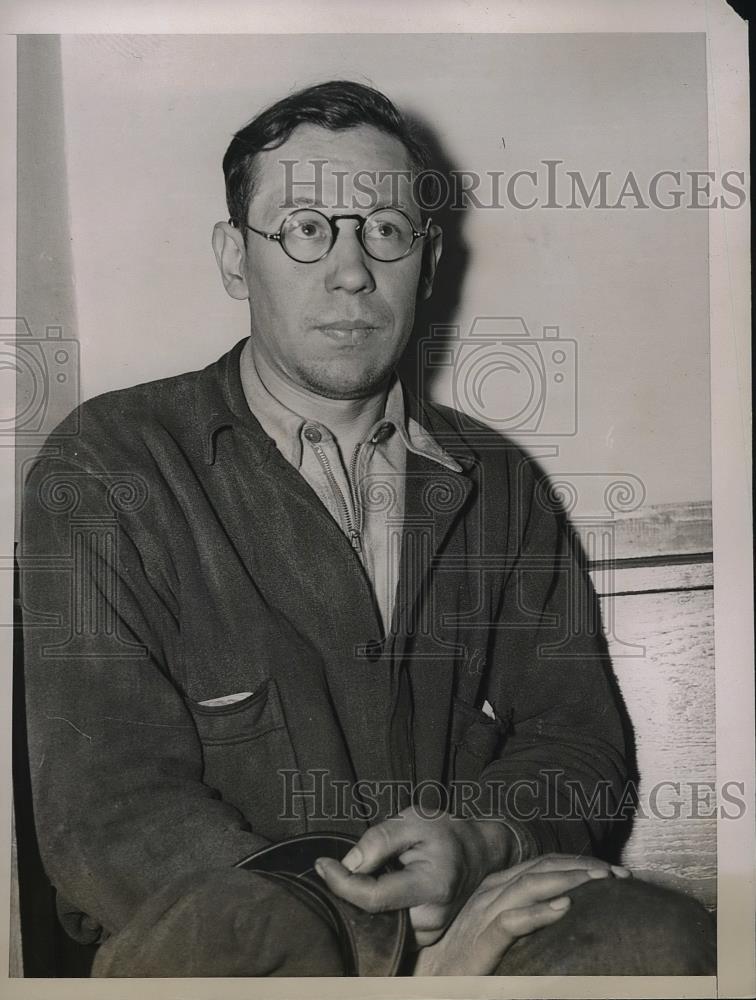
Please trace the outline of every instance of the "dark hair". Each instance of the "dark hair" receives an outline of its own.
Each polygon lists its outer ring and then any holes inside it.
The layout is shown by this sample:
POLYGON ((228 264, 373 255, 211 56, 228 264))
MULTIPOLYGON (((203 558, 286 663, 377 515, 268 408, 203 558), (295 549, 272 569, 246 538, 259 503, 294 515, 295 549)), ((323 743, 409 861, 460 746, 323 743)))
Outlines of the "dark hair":
POLYGON ((246 221, 249 204, 252 197, 255 177, 254 160, 258 153, 277 148, 286 142, 296 127, 302 124, 311 124, 338 131, 364 125, 372 126, 398 139, 406 147, 413 170, 419 172, 426 168, 429 157, 426 148, 390 100, 383 94, 375 89, 353 81, 335 80, 305 88, 279 101, 265 110, 235 134, 223 158, 227 205, 230 218, 238 223, 246 221))

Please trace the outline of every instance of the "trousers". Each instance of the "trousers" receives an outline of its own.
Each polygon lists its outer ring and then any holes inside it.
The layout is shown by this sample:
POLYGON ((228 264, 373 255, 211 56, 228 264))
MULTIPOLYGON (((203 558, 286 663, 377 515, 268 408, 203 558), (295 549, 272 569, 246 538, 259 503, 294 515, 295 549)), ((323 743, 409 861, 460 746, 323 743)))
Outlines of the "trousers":
MULTIPOLYGON (((258 874, 236 869, 215 870, 184 877, 157 892, 135 912, 127 924, 103 943, 97 953, 91 973, 93 977, 188 977, 343 976, 339 949, 330 927, 299 899, 258 874)), ((715 922, 702 905, 687 895, 636 879, 622 880, 607 879, 588 883, 570 892, 573 904, 561 920, 516 941, 504 954, 494 975, 713 975, 716 971, 715 922)))

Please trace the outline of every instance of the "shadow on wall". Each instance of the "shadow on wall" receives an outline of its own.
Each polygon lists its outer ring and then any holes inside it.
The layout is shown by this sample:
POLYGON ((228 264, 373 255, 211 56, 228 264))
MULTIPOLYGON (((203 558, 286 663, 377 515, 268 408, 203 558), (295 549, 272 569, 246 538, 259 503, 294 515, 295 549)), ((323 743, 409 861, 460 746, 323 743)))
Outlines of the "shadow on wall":
MULTIPOLYGON (((422 341, 428 336, 433 328, 450 326, 454 322, 461 299, 469 258, 469 251, 463 233, 468 210, 466 206, 452 209, 449 203, 451 199, 444 197, 443 203, 429 212, 434 223, 443 229, 443 251, 436 274, 433 291, 429 300, 418 304, 413 331, 398 371, 405 385, 418 395, 429 395, 441 370, 423 367, 422 341)), ((422 118, 406 112, 406 117, 412 129, 429 150, 432 169, 447 178, 457 168, 445 150, 436 132, 422 118)), ((437 196, 433 183, 426 189, 425 202, 431 206, 437 196)), ((434 347, 444 348, 445 338, 437 334, 434 338, 434 347)), ((431 250, 426 246, 425 254, 431 250)))

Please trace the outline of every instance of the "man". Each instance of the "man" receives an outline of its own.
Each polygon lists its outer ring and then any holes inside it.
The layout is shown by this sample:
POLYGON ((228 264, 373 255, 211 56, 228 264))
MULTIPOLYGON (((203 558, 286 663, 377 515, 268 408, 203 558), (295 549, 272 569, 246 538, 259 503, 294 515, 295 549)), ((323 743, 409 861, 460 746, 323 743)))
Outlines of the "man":
POLYGON ((596 599, 537 472, 522 452, 471 419, 416 397, 394 375, 413 328, 416 303, 431 294, 443 234, 420 210, 406 181, 425 167, 425 151, 386 97, 354 82, 331 82, 294 94, 265 111, 235 136, 223 160, 230 220, 216 225, 212 243, 227 293, 250 304, 250 336, 207 369, 91 399, 78 410, 79 433, 58 435, 59 453, 36 464, 26 485, 22 558, 30 761, 40 848, 67 928, 81 940, 101 942, 92 975, 334 975, 343 971, 331 928, 285 884, 233 866, 262 846, 317 829, 355 834, 359 842, 341 861, 323 857, 316 867, 328 891, 368 912, 408 910, 413 954, 405 970, 420 974, 712 972, 710 927, 698 904, 642 883, 595 857, 607 822, 570 808, 575 787, 586 803, 599 790, 609 810, 620 800, 625 779, 624 742, 601 633, 587 624, 596 599))

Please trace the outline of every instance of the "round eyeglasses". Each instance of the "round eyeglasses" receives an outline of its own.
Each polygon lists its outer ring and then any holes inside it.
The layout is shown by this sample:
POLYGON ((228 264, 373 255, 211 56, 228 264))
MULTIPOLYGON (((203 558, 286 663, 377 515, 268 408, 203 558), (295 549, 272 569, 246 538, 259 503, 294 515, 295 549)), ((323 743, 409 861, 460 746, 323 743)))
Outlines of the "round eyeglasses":
MULTIPOLYGON (((393 262, 401 259, 409 254, 417 240, 428 236, 431 223, 429 218, 423 231, 416 231, 412 222, 401 210, 393 208, 377 208, 366 216, 354 215, 336 215, 328 217, 316 209, 302 208, 291 212, 283 221, 279 230, 272 233, 262 231, 248 224, 242 224, 246 228, 270 241, 276 241, 290 258, 301 263, 314 263, 324 258, 331 250, 338 236, 339 231, 336 225, 337 221, 347 220, 356 221, 355 232, 365 252, 373 259, 384 262, 393 262)), ((238 221, 231 219, 230 224, 239 227, 238 221)))

